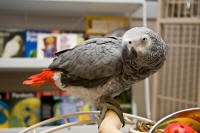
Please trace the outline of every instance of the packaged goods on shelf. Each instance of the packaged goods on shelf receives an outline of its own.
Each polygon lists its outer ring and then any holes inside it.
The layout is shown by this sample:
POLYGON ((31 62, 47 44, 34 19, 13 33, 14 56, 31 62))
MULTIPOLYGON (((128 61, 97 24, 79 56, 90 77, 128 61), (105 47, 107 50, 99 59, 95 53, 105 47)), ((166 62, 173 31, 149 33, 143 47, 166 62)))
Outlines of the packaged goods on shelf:
POLYGON ((60 50, 71 49, 77 45, 78 41, 78 35, 76 34, 69 33, 71 34, 67 33, 64 33, 60 34, 60 50))
POLYGON ((38 36, 37 56, 39 58, 46 58, 53 57, 55 53, 56 52, 67 49, 71 49, 75 47, 77 45, 83 42, 84 41, 83 37, 80 36, 80 34, 72 33, 56 33, 58 34, 52 33, 47 34, 41 33, 39 33, 38 36))
POLYGON ((53 57, 56 52, 59 51, 60 51, 60 38, 59 34, 53 33, 39 33, 38 35, 38 39, 37 43, 38 41, 37 52, 37 58, 42 59, 42 58, 46 58, 53 57))
POLYGON ((85 41, 84 34, 82 33, 77 33, 77 45, 78 45, 84 42, 85 41))
MULTIPOLYGON (((54 117, 60 115, 60 110, 59 108, 61 100, 60 99, 60 92, 58 91, 39 91, 38 93, 37 91, 37 96, 40 97, 41 101, 41 121, 54 117)), ((60 123, 51 123, 47 126, 50 126, 55 125, 60 123)))
MULTIPOLYGON (((62 96, 61 109, 61 114, 68 114, 77 112, 90 111, 96 110, 94 106, 89 103, 90 102, 79 98, 78 98, 71 96, 62 96)), ((73 116, 68 118, 67 121, 70 122, 74 122, 78 120, 90 120, 94 118, 87 115, 83 115, 81 116, 73 116)))
POLYGON ((120 28, 129 27, 129 22, 128 18, 124 17, 120 17, 106 16, 87 16, 86 19, 86 33, 89 34, 98 34, 103 35, 107 34, 116 29, 120 28))
POLYGON ((8 29, 4 30, 0 30, 0 57, 8 58, 15 57, 21 57, 36 58, 36 57, 40 59, 54 57, 55 52, 57 52, 61 50, 70 49, 83 42, 84 40, 83 33, 69 33, 66 31, 52 30, 54 31, 42 30, 34 30, 30 29, 24 30, 17 30, 8 29))
MULTIPOLYGON (((68 114, 72 113, 77 112, 76 107, 76 102, 74 98, 70 97, 68 97, 62 96, 61 110, 61 114, 68 114)), ((78 120, 77 116, 73 116, 71 117, 70 117, 66 120, 69 122, 74 122, 78 120)))
POLYGON ((9 121, 9 127, 27 127, 32 125, 40 121, 40 112, 39 114, 41 103, 40 99, 36 97, 36 93, 32 92, 11 92, 10 95, 9 104, 11 109, 9 121))
POLYGON ((8 128, 9 126, 10 109, 8 101, 9 97, 8 95, 10 95, 6 92, 1 92, 0 95, 0 119, 1 117, 0 122, 0 128, 8 128))
MULTIPOLYGON (((38 122, 51 118, 62 115, 71 113, 89 111, 93 111, 97 109, 89 102, 89 101, 78 98, 71 96, 69 96, 66 92, 60 91, 54 90, 56 91, 48 91, 26 92, 9 92, 11 93, 6 92, 0 93, 0 128, 17 127, 25 127, 30 126, 38 122)), ((126 91, 128 92, 124 92, 119 96, 117 98, 124 112, 129 113, 131 113, 131 91, 126 91)), ((90 120, 94 119, 95 116, 85 115, 80 115, 82 116, 69 117, 66 121, 71 122, 79 120, 90 120)), ((44 126, 47 126, 59 125, 65 122, 62 120, 61 120, 54 122, 44 126)))
POLYGON ((38 34, 41 33, 50 33, 49 31, 31 30, 26 30, 25 33, 25 40, 24 38, 25 42, 25 54, 24 52, 25 57, 36 57, 37 53, 37 44, 38 34))
POLYGON ((22 30, 18 30, 10 29, 8 30, 1 30, 0 33, 0 56, 3 58, 22 57, 24 56, 24 31, 22 30))

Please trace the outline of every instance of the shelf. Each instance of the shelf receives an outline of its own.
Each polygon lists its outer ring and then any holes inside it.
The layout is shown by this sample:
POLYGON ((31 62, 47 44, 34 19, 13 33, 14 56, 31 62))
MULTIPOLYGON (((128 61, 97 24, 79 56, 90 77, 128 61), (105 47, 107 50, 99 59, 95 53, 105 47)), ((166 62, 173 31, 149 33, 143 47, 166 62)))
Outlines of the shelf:
MULTIPOLYGON (((24 22, 25 28, 27 24, 28 26, 28 20, 32 22, 29 18, 32 15, 46 16, 50 15, 50 16, 54 15, 63 16, 72 15, 70 16, 76 15, 80 16, 95 15, 108 15, 117 16, 121 15, 130 17, 131 15, 139 9, 143 9, 141 15, 143 19, 143 25, 146 26, 146 1, 144 0, 18 0, 17 2, 13 2, 13 0, 0 0, 0 12, 3 13, 22 14, 26 17, 24 17, 25 23, 24 22)), ((48 63, 49 65, 51 61, 50 59, 46 59, 42 60, 34 59, 13 58, 11 59, 0 59, 0 68, 1 70, 8 69, 31 69, 44 68, 48 66, 48 63)), ((49 25, 47 24, 45 23, 45 25, 49 25)))
POLYGON ((3 0, 5 1, 0 1, 0 11, 16 13, 23 13, 27 15, 31 14, 50 15, 73 15, 84 15, 82 16, 91 15, 114 15, 114 16, 118 15, 129 16, 140 7, 145 3, 145 0, 92 0, 41 0, 18 0, 17 2, 13 2, 13 0, 3 0))
POLYGON ((1 58, 0 61, 0 69, 23 69, 21 70, 26 69, 36 69, 47 68, 50 63, 51 63, 53 59, 39 59, 23 58, 15 58, 7 59, 1 58))

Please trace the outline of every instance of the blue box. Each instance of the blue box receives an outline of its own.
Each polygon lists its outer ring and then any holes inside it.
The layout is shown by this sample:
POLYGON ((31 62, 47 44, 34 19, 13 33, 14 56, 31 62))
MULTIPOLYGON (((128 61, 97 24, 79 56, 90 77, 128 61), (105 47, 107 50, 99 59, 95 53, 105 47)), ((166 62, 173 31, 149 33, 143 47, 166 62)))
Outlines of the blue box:
POLYGON ((25 42, 24 40, 25 44, 25 57, 35 58, 37 54, 37 46, 38 34, 41 33, 50 33, 50 31, 46 31, 34 30, 26 30, 25 33, 25 42))

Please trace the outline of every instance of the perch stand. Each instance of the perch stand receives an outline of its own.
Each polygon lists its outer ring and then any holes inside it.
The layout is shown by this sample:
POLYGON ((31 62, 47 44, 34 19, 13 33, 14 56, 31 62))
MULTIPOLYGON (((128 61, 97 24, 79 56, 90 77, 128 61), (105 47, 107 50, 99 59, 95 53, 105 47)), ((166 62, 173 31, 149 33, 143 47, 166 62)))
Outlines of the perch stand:
MULTIPOLYGON (((95 119, 91 120, 84 120, 67 123, 66 119, 72 116, 79 116, 84 115, 97 116, 99 115, 99 111, 90 111, 88 112, 80 112, 69 114, 59 116, 52 118, 46 120, 35 124, 31 126, 24 129, 25 130, 20 131, 20 133, 51 133, 55 132, 60 131, 63 129, 68 129, 71 127, 79 125, 83 125, 94 124, 98 123, 98 118, 96 117, 95 119), (65 122, 63 124, 47 128, 47 129, 40 130, 42 127, 43 126, 53 122, 60 120, 59 121, 61 120, 65 122)), ((102 123, 99 128, 99 133, 121 133, 120 129, 122 124, 118 117, 116 113, 110 110, 108 111, 107 111, 104 119, 102 122, 102 123)), ((136 125, 135 120, 144 122, 145 123, 154 123, 153 121, 142 117, 130 114, 124 113, 123 113, 125 120, 126 125, 132 126, 130 128, 130 133, 148 133, 146 132, 135 131, 135 126, 136 125)))
POLYGON ((122 124, 117 114, 111 110, 108 110, 105 115, 105 117, 101 124, 99 128, 99 133, 121 133, 120 129, 122 124))

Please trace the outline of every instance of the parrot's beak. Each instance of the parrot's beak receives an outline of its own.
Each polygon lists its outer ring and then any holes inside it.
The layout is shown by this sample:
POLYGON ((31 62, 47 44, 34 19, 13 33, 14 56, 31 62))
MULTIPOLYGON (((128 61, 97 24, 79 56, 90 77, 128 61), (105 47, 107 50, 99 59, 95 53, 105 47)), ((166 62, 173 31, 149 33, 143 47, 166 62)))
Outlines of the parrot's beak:
POLYGON ((133 58, 137 58, 137 52, 134 47, 129 47, 127 43, 124 43, 123 48, 124 49, 123 52, 123 57, 127 58, 128 57, 133 58))
POLYGON ((133 44, 130 45, 130 43, 129 39, 128 39, 124 41, 124 45, 128 50, 129 56, 131 56, 135 58, 137 57, 137 52, 133 44))
POLYGON ((137 58, 137 52, 134 47, 132 47, 130 53, 131 51, 131 55, 135 58, 137 58))

